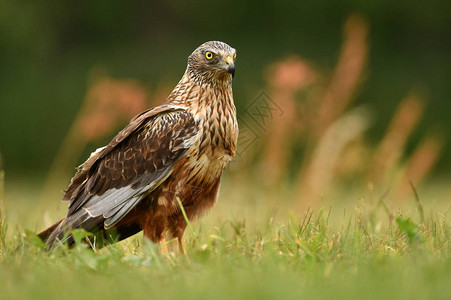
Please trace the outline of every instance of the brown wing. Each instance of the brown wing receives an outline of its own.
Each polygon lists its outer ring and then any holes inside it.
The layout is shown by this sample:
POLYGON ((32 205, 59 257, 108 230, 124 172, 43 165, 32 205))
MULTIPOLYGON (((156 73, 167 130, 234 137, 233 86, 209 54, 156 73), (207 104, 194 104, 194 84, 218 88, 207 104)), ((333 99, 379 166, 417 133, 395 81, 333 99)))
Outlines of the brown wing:
MULTIPOLYGON (((170 175, 174 166, 185 154, 187 150, 194 142, 197 130, 194 118, 189 112, 175 107, 167 107, 163 109, 161 107, 142 114, 137 117, 112 140, 106 147, 92 155, 73 179, 63 199, 70 200, 69 210, 66 219, 70 219, 72 215, 82 215, 78 211, 85 210, 91 218, 103 217, 105 230, 114 225, 124 217, 142 198, 153 190, 170 175)), ((87 220, 78 220, 79 224, 87 220)), ((75 224, 78 222, 69 222, 75 224)), ((86 214, 82 214, 87 218, 86 214)))
POLYGON ((116 135, 108 145, 97 150, 96 152, 92 153, 88 160, 79 167, 76 175, 72 179, 70 184, 63 197, 63 201, 69 201, 73 202, 77 197, 79 195, 80 189, 85 181, 90 175, 91 167, 101 159, 111 152, 114 149, 124 140, 128 137, 147 121, 160 113, 183 109, 180 107, 168 105, 162 105, 145 111, 133 118, 127 126, 116 135))

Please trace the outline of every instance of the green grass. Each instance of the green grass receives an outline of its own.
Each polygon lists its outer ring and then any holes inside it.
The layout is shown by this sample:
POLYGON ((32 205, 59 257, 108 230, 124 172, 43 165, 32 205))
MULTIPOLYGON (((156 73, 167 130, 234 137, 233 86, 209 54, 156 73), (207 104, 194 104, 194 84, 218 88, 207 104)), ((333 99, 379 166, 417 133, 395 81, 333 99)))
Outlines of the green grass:
MULTIPOLYGON (((0 226, 0 299, 81 299, 90 298, 145 299, 160 298, 164 299, 209 298, 220 299, 243 298, 249 299, 324 298, 366 299, 388 297, 395 299, 449 299, 451 295, 451 246, 449 242, 451 235, 450 220, 446 212, 427 210, 421 222, 421 203, 412 201, 410 213, 393 212, 382 202, 371 203, 360 200, 353 209, 338 210, 327 208, 307 211, 302 217, 275 217, 270 215, 253 219, 251 214, 242 213, 220 220, 214 218, 205 218, 192 224, 185 234, 186 255, 163 255, 158 247, 143 242, 141 235, 97 251, 88 250, 82 242, 70 250, 64 247, 47 254, 33 232, 7 226, 2 215, 0 226)), ((227 205, 223 204, 213 210, 224 210, 227 205)), ((30 217, 37 219, 41 216, 30 213, 30 217)), ((255 214, 264 215, 257 210, 253 210, 255 214)))

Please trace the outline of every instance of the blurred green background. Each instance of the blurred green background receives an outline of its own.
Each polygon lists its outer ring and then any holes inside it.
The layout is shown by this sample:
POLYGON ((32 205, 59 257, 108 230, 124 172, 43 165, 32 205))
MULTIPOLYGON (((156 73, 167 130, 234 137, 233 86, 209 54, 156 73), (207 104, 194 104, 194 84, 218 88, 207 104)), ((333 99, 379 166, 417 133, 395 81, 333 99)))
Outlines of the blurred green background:
MULTIPOLYGON (((407 143, 407 153, 429 129, 440 131, 445 138, 451 134, 451 76, 451 4, 446 1, 358 1, 352 0, 326 1, 198 1, 194 4, 183 1, 49 1, 0 1, 0 152, 7 177, 27 176, 43 178, 50 166, 86 95, 92 70, 101 69, 113 78, 134 78, 150 90, 163 83, 173 87, 185 71, 187 56, 201 43, 208 40, 223 40, 238 50, 237 73, 234 83, 235 100, 239 113, 262 91, 268 90, 265 75, 269 64, 294 54, 313 62, 316 68, 326 73, 334 68, 342 42, 342 28, 347 18, 353 13, 359 13, 369 23, 369 60, 353 106, 364 103, 369 105, 375 113, 375 121, 370 130, 369 138, 376 141, 382 137, 399 101, 413 91, 426 100, 426 109, 423 119, 407 143)), ((434 174, 448 175, 451 165, 451 147, 446 146, 434 174)), ((87 148, 87 153, 102 143, 87 148)))

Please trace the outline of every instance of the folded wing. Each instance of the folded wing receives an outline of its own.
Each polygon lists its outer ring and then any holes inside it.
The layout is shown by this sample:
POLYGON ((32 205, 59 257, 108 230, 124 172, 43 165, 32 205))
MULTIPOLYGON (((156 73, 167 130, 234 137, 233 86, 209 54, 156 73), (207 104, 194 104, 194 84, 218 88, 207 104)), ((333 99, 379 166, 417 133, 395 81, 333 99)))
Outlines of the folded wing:
POLYGON ((107 146, 96 151, 79 169, 64 196, 63 200, 70 201, 68 213, 65 219, 53 232, 46 243, 53 243, 56 238, 61 239, 67 229, 81 228, 90 231, 97 227, 101 229, 108 229, 116 224, 147 195, 159 186, 171 173, 175 165, 186 153, 193 144, 197 134, 196 122, 193 116, 182 108, 174 106, 160 106, 138 116, 111 141, 107 146))

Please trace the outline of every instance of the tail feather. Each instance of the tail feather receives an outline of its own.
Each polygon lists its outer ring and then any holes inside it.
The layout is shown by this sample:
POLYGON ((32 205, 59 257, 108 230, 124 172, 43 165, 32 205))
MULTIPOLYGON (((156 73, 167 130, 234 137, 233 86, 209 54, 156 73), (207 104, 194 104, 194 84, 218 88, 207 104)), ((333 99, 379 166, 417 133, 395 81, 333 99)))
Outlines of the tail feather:
POLYGON ((57 244, 62 244, 67 243, 70 247, 75 242, 72 235, 69 231, 76 229, 82 229, 90 232, 93 231, 99 231, 100 228, 103 229, 103 223, 104 219, 101 217, 91 218, 87 212, 83 210, 79 210, 71 215, 57 222, 42 232, 37 235, 46 243, 46 249, 49 250, 57 244))
POLYGON ((42 241, 46 243, 52 233, 55 229, 55 228, 59 226, 64 219, 61 219, 49 227, 38 234, 38 236, 42 241))
POLYGON ((103 247, 107 243, 119 241, 135 234, 143 229, 138 224, 134 223, 127 226, 121 226, 118 228, 114 228, 107 230, 104 229, 104 223, 105 219, 101 216, 92 218, 85 210, 80 210, 57 222, 37 235, 46 243, 46 249, 49 250, 59 245, 64 244, 71 246, 75 243, 74 239, 70 231, 74 229, 81 229, 93 233, 97 238, 96 247, 103 247))

